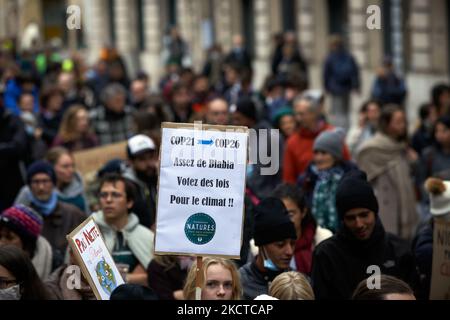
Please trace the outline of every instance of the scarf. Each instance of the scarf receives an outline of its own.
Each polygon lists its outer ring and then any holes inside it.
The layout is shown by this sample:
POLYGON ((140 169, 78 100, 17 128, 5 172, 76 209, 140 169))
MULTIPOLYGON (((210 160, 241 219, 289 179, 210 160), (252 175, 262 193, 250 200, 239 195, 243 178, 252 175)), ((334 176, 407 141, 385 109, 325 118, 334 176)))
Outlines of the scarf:
POLYGON ((314 188, 312 203, 312 212, 318 224, 319 225, 332 231, 336 231, 338 227, 338 218, 335 200, 336 191, 339 183, 344 173, 343 169, 339 167, 334 167, 328 170, 318 171, 314 165, 312 168, 313 172, 317 174, 318 178, 314 188))
POLYGON ((34 197, 34 196, 30 191, 29 198, 30 196, 30 201, 31 203, 39 213, 45 216, 49 216, 55 209, 58 201, 57 193, 54 189, 48 201, 45 202, 41 201, 34 197))

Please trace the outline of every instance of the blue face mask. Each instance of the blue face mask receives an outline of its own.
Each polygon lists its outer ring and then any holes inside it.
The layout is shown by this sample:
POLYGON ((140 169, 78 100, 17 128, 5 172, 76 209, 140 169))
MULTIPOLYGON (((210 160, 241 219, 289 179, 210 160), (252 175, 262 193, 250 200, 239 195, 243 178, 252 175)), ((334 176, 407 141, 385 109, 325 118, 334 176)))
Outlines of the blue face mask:
POLYGON ((253 175, 254 167, 252 164, 247 164, 246 169, 246 177, 249 178, 253 175))
POLYGON ((264 262, 264 268, 268 269, 266 270, 275 271, 280 271, 280 269, 275 265, 271 259, 265 259, 264 262))

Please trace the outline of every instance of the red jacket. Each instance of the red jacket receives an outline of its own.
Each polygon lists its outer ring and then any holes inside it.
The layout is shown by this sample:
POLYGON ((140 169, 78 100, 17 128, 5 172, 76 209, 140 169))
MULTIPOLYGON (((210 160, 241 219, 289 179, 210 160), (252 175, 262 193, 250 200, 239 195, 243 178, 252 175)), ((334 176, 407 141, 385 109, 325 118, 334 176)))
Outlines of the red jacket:
MULTIPOLYGON (((283 170, 283 182, 288 183, 296 184, 298 176, 304 173, 308 165, 313 159, 313 147, 315 139, 321 132, 335 129, 332 125, 325 123, 321 123, 318 131, 314 132, 303 128, 291 136, 287 141, 284 155, 283 170)), ((350 160, 351 158, 350 153, 347 146, 344 144, 343 156, 344 160, 350 160)))

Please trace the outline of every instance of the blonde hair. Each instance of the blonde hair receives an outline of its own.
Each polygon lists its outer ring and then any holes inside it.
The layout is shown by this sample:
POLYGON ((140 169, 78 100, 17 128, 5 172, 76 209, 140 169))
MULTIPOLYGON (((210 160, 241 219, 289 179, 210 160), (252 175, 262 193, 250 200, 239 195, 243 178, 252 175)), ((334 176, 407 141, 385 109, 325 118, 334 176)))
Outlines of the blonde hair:
POLYGON ((80 134, 76 130, 77 120, 76 116, 79 111, 83 110, 87 112, 87 109, 82 105, 73 105, 66 111, 65 111, 63 116, 58 134, 64 142, 69 142, 74 141, 80 138, 80 134))
POLYGON ((276 298, 280 300, 315 300, 315 297, 312 288, 310 284, 304 275, 298 272, 290 271, 291 272, 286 272, 279 275, 274 279, 269 288, 269 295, 276 298))
POLYGON ((46 160, 50 162, 53 166, 55 166, 59 160, 61 156, 66 154, 72 158, 73 161, 73 156, 69 150, 63 147, 59 146, 58 147, 54 147, 47 151, 46 156, 45 155, 46 160))
MULTIPOLYGON (((213 265, 218 264, 222 266, 226 269, 230 271, 232 278, 233 286, 232 291, 232 295, 231 300, 241 300, 242 290, 239 274, 235 264, 230 260, 225 259, 216 257, 208 257, 203 259, 203 279, 202 289, 204 288, 207 271, 209 267, 213 265)), ((187 276, 185 285, 183 289, 183 294, 186 300, 195 300, 196 277, 197 263, 195 260, 187 276)))

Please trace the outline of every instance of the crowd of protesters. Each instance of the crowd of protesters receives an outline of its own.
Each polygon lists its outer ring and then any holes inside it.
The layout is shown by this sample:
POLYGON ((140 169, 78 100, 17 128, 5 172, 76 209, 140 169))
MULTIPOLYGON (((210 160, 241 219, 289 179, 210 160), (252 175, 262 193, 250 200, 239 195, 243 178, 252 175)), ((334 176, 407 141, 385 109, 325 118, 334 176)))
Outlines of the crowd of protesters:
MULTIPOLYGON (((0 186, 0 299, 53 299, 86 300, 96 298, 83 277, 79 287, 71 289, 66 286, 70 267, 77 264, 65 237, 91 214, 126 282, 114 292, 110 299, 195 299, 196 261, 190 256, 153 256, 161 122, 167 121, 180 123, 198 121, 214 125, 237 125, 255 129, 279 129, 280 170, 272 175, 261 175, 262 163, 248 164, 246 174, 245 209, 241 256, 238 261, 209 256, 203 260, 202 299, 273 299, 296 300, 331 299, 428 299, 430 290, 434 216, 450 216, 450 85, 443 83, 434 85, 430 96, 408 104, 421 104, 416 131, 408 133, 405 81, 395 72, 390 58, 385 59, 375 78, 372 92, 361 107, 357 126, 349 127, 350 95, 361 87, 357 62, 340 37, 332 37, 329 55, 323 63, 323 87, 311 88, 308 80, 308 65, 292 32, 275 36, 270 74, 261 89, 252 87, 252 58, 241 35, 234 36, 232 49, 225 53, 218 43, 210 49, 201 73, 190 68, 189 46, 175 27, 165 42, 162 55, 166 72, 160 80, 142 71, 131 77, 119 52, 113 48, 103 48, 95 65, 88 66, 80 54, 68 54, 61 48, 49 45, 42 49, 18 50, 10 38, 0 42, 0 171, 3 181, 0 186), (122 141, 127 141, 126 159, 112 159, 99 168, 91 189, 77 170, 73 153, 122 141), (381 271, 381 289, 367 290, 368 266, 378 266, 381 271), (332 109, 325 110, 328 98, 332 109)), ((256 148, 264 148, 258 137, 256 148)))

